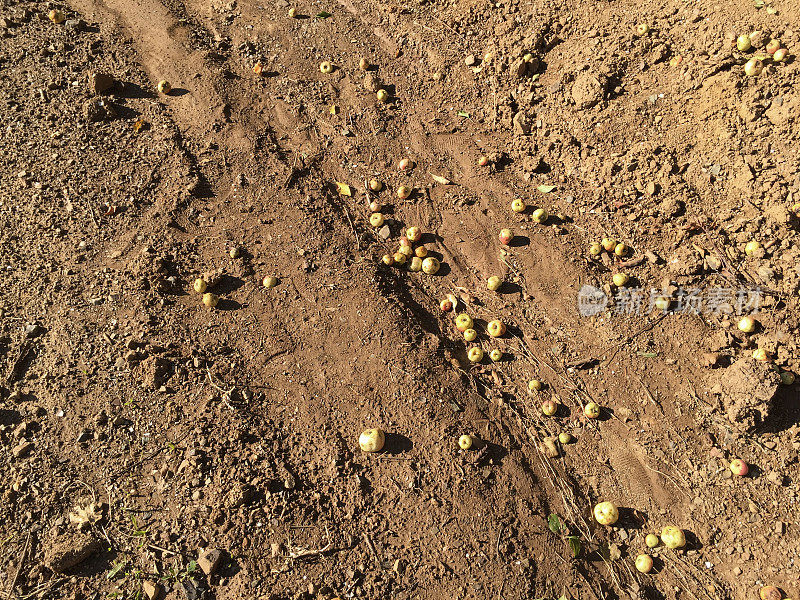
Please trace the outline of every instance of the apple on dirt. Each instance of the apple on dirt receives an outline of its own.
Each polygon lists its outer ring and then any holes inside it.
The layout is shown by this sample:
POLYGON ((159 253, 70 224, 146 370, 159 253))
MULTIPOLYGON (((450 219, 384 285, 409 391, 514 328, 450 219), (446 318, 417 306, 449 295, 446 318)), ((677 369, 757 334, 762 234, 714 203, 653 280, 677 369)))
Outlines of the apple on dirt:
POLYGON ((263 280, 263 285, 266 289, 270 289, 276 286, 278 282, 277 277, 270 275, 266 275, 263 280))
POLYGON ((592 419, 597 419, 600 414, 600 407, 597 403, 593 402, 588 402, 584 408, 584 413, 587 418, 592 419))
POLYGON ((732 460, 729 466, 730 469, 733 474, 740 477, 743 477, 747 475, 749 471, 749 467, 747 463, 742 460, 737 458, 732 460))
POLYGON ((674 526, 666 526, 662 529, 661 536, 661 540, 667 548, 674 549, 678 549, 684 547, 686 544, 686 540, 685 533, 681 529, 674 526))
POLYGON ((603 248, 608 252, 613 252, 618 244, 616 240, 609 238, 603 238, 601 244, 603 248))
POLYGON ((469 350, 467 355, 470 362, 476 363, 482 361, 484 356, 484 351, 479 347, 474 347, 469 350))
POLYGON ((360 448, 363 452, 370 453, 378 452, 383 449, 385 442, 385 433, 379 428, 371 428, 363 431, 358 438, 360 448))
POLYGON ((157 85, 157 91, 161 94, 165 94, 163 95, 169 94, 172 88, 171 84, 165 80, 160 80, 157 85))
POLYGON ((490 321, 487 325, 487 331, 491 337, 500 337, 506 333, 506 326, 501 320, 497 319, 490 321))
POLYGON ((421 239, 422 235, 421 229, 416 226, 412 226, 407 229, 405 236, 407 240, 413 243, 417 242, 421 239))
POLYGON ((739 330, 745 333, 751 333, 756 330, 757 322, 753 317, 748 315, 743 317, 739 321, 737 326, 739 330))
POLYGON ((505 245, 509 245, 513 239, 514 235, 510 229, 505 228, 500 231, 499 236, 499 241, 505 245))
POLYGON ((503 359, 503 354, 502 350, 498 349, 494 349, 490 351, 489 355, 490 359, 494 362, 498 362, 503 359))
POLYGON ((209 308, 213 308, 217 306, 219 302, 220 298, 215 294, 207 292, 202 295, 202 301, 205 306, 209 308))
POLYGON ((619 518, 619 511, 616 505, 608 501, 598 503, 592 511, 596 521, 601 524, 609 526, 615 524, 619 518))
POLYGON ((378 180, 373 178, 369 182, 369 189, 373 192, 380 192, 383 188, 383 184, 378 180))
POLYGON ((755 240, 750 240, 745 246, 745 254, 748 256, 752 256, 756 254, 761 248, 761 244, 755 240))
POLYGON ((474 444, 474 440, 473 436, 466 434, 463 435, 458 438, 458 444, 461 449, 466 451, 472 448, 474 444))
POLYGON ((375 212, 370 215, 369 220, 371 227, 378 228, 384 225, 385 219, 383 214, 379 212, 375 212))
POLYGON ((635 568, 640 572, 644 574, 648 573, 652 570, 653 566, 653 560, 651 556, 645 554, 641 554, 636 557, 635 562, 635 568))
POLYGON ((763 600, 782 600, 783 596, 781 592, 777 587, 769 585, 762 587, 759 591, 759 597, 763 600))
POLYGON ((474 341, 477 337, 477 331, 471 328, 464 331, 463 334, 465 341, 470 342, 474 341))
POLYGON ((409 198, 412 192, 411 188, 407 186, 398 186, 396 193, 397 197, 402 200, 409 198))
POLYGON ((511 204, 511 210, 516 213, 521 213, 526 210, 526 206, 525 202, 521 199, 514 199, 511 204))
POLYGON ((455 321, 456 327, 460 332, 464 333, 468 329, 472 329, 474 324, 473 320, 470 316, 465 313, 460 313, 462 314, 457 315, 455 321))
POLYGON ((487 288, 491 291, 497 291, 501 287, 503 282, 501 278, 497 276, 492 276, 487 279, 487 288))
POLYGON ((531 379, 528 383, 528 387, 529 391, 539 391, 543 389, 544 385, 541 380, 535 379, 531 379))
POLYGON ((555 415, 558 409, 558 405, 555 401, 551 400, 546 400, 542 402, 541 408, 542 412, 545 416, 551 416, 555 415))
POLYGON ((205 292, 207 288, 207 282, 202 277, 195 279, 193 284, 193 288, 196 293, 201 293, 201 294, 205 292))
POLYGON ((543 208, 537 208, 532 214, 532 220, 538 224, 542 224, 546 223, 549 218, 549 213, 543 208))
POLYGON ((612 277, 613 284, 617 287, 622 287, 626 285, 630 280, 629 276, 625 273, 615 273, 612 277))
POLYGON ((407 171, 412 169, 415 167, 415 163, 410 159, 408 158, 404 158, 399 161, 398 166, 398 170, 403 171, 407 171))
POLYGON ((439 270, 441 266, 439 260, 431 256, 429 256, 423 260, 422 265, 422 271, 428 275, 432 275, 436 274, 439 270))
POLYGON ((651 533, 646 536, 645 540, 645 544, 650 548, 654 548, 659 545, 660 541, 657 535, 651 533))

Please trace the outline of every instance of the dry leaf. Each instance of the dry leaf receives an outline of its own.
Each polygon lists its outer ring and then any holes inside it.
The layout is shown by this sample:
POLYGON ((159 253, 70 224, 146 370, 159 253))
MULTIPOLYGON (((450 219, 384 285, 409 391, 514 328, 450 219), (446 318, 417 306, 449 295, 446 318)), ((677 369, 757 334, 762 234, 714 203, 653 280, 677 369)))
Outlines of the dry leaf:
POLYGON ((344 183, 336 182, 337 191, 338 191, 340 195, 346 196, 350 197, 352 194, 350 186, 344 183))
POLYGON ((444 177, 433 174, 431 174, 431 176, 435 182, 439 183, 443 185, 448 185, 452 182, 450 180, 444 177))
POLYGON ((75 512, 70 512, 69 517, 70 523, 75 524, 80 530, 99 521, 102 517, 102 505, 96 502, 92 502, 83 507, 79 505, 75 506, 75 512))

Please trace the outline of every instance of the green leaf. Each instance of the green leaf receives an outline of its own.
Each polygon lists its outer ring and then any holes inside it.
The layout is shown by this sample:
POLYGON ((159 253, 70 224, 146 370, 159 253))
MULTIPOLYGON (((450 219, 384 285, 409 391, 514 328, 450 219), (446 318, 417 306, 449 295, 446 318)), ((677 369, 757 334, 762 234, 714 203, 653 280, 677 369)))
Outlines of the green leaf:
POLYGON ((555 514, 551 514, 548 518, 548 527, 552 532, 557 534, 561 533, 562 529, 562 524, 559 517, 555 514))
POLYGON ((107 581, 115 578, 121 570, 125 567, 126 564, 123 560, 122 562, 116 563, 110 571, 106 575, 107 581))
POLYGON ((197 570, 198 566, 196 561, 192 559, 188 564, 186 568, 186 573, 190 574, 194 573, 197 570))
POLYGON ((576 536, 570 536, 566 539, 568 539, 568 543, 574 557, 576 558, 580 555, 581 551, 581 544, 580 539, 576 536))
POLYGON ((537 187, 537 190, 543 193, 548 193, 554 190, 556 186, 552 185, 542 184, 537 187))
POLYGON ((314 16, 317 18, 324 19, 329 17, 332 16, 331 13, 329 13, 325 11, 321 11, 314 16))
POLYGON ((467 118, 471 115, 468 112, 461 110, 456 114, 460 117, 464 117, 467 118))

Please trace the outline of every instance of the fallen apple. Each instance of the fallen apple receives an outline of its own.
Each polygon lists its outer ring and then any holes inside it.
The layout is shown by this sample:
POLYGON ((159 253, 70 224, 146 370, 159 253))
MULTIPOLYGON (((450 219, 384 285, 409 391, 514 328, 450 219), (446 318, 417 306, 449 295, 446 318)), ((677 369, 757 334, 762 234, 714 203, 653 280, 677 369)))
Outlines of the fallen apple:
POLYGON ((411 243, 417 242, 421 239, 422 233, 420 228, 415 226, 411 226, 406 231, 406 237, 411 243))
POLYGON ((465 313, 460 313, 462 314, 457 315, 455 320, 456 328, 462 333, 469 329, 473 328, 474 323, 471 317, 465 313))
POLYGON ((483 359, 484 355, 484 351, 479 347, 472 347, 468 352, 468 358, 471 362, 475 363, 479 362, 483 359))
POLYGON ((584 408, 584 413, 587 418, 591 419, 595 419, 599 417, 600 413, 600 407, 597 403, 593 402, 589 402, 584 408))
POLYGON ((558 408, 558 404, 552 400, 546 400, 542 402, 541 407, 542 413, 547 416, 552 416, 556 414, 558 408))
POLYGON ((648 573, 652 570, 653 566, 653 560, 651 556, 645 554, 641 554, 636 557, 635 562, 635 568, 640 572, 644 574, 648 573))
POLYGON ((487 325, 487 331, 491 337, 500 337, 506 333, 506 326, 500 319, 490 321, 487 325))
POLYGON ((730 469, 733 474, 738 476, 743 477, 747 475, 749 471, 749 467, 746 462, 740 459, 733 459, 730 464, 730 469))
POLYGON ((429 256, 423 260, 422 265, 422 271, 427 274, 430 275, 436 274, 440 268, 440 262, 435 258, 429 256))
POLYGON ((671 549, 676 549, 684 547, 686 544, 686 540, 685 533, 679 528, 672 526, 665 526, 662 530, 661 535, 661 539, 665 546, 671 549))
POLYGON ((491 291, 497 291, 502 285, 502 281, 500 277, 496 276, 492 276, 487 279, 487 288, 491 291))
POLYGON ((381 429, 377 428, 363 430, 359 437, 359 443, 360 449, 364 452, 370 453, 379 452, 384 447, 385 441, 385 434, 381 429))
POLYGON ((594 507, 593 512, 596 521, 603 525, 612 525, 618 521, 619 517, 619 512, 617 507, 611 502, 605 501, 599 503, 594 507))

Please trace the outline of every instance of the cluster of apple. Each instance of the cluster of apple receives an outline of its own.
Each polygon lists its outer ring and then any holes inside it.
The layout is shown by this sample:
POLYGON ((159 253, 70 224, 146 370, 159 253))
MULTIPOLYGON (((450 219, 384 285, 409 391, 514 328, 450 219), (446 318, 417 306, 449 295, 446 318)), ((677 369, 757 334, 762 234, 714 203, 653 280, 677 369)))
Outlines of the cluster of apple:
POLYGON ((432 275, 438 272, 441 266, 439 260, 432 256, 428 256, 428 251, 424 244, 418 243, 421 241, 422 233, 420 227, 412 226, 407 229, 405 235, 401 236, 399 240, 399 246, 393 254, 387 254, 382 257, 382 262, 388 266, 399 266, 407 265, 408 271, 417 272, 421 271, 427 274, 432 275), (415 248, 414 244, 419 244, 415 248))
MULTIPOLYGON (((660 537, 651 533, 645 537, 645 545, 651 549, 656 547, 661 543, 669 549, 679 549, 686 546, 686 536, 684 531, 677 527, 670 525, 664 527, 661 532, 660 537)), ((619 519, 619 509, 613 502, 603 501, 594 506, 593 515, 596 521, 602 525, 613 526, 619 519)), ((648 554, 642 553, 637 556, 634 562, 635 568, 642 573, 649 573, 653 567, 653 558, 648 554)))
MULTIPOLYGON (((459 313, 455 318, 455 327, 463 336, 465 341, 469 343, 474 342, 478 337, 478 333, 475 327, 475 323, 472 317, 466 313, 459 313)), ((505 323, 500 319, 494 319, 487 323, 486 327, 486 331, 491 338, 501 338, 507 331, 505 323)), ((478 363, 482 361, 485 355, 484 350, 479 346, 473 346, 467 351, 467 356, 470 362, 474 363, 478 363)), ((451 294, 440 302, 440 307, 443 312, 449 312, 454 310, 457 306, 457 299, 451 294)), ((494 362, 500 361, 503 357, 503 351, 496 347, 489 352, 490 359, 494 362)))

